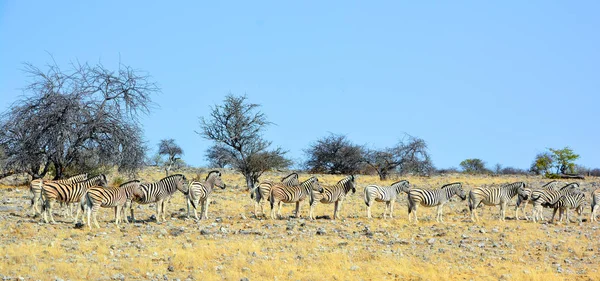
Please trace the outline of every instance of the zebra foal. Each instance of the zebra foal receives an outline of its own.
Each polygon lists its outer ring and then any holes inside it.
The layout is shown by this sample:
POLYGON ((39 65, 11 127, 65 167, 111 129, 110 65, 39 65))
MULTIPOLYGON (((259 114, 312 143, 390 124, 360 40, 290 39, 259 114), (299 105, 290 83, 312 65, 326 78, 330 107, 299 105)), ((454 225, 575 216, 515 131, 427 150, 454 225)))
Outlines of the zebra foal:
POLYGON ((314 220, 314 207, 318 201, 324 204, 329 204, 334 203, 334 210, 333 219, 340 219, 339 215, 342 203, 347 195, 351 190, 354 194, 356 192, 355 183, 355 178, 353 174, 342 179, 332 186, 324 186, 322 192, 317 192, 314 190, 312 191, 314 199, 310 205, 309 218, 314 220))
POLYGON ((210 172, 206 177, 204 182, 200 182, 194 181, 190 182, 186 198, 187 204, 187 216, 189 219, 190 209, 190 204, 193 206, 195 219, 199 220, 196 207, 199 201, 202 205, 201 212, 201 219, 208 219, 207 212, 209 201, 208 197, 212 192, 215 186, 225 190, 226 186, 221 179, 221 172, 215 170, 210 172))
POLYGON ((296 203, 295 217, 299 217, 299 211, 300 203, 308 197, 309 199, 309 204, 312 204, 314 200, 313 191, 323 192, 323 189, 316 177, 312 176, 297 186, 286 186, 280 183, 274 184, 271 188, 270 194, 271 218, 275 220, 275 206, 278 205, 277 217, 281 217, 281 209, 283 203, 296 203))
POLYGON ((393 218, 393 206, 398 197, 401 192, 408 193, 410 186, 408 180, 400 180, 388 186, 369 185, 365 187, 364 192, 364 201, 367 207, 367 217, 372 219, 371 212, 371 208, 374 201, 381 202, 385 202, 386 204, 383 215, 384 220, 385 219, 388 208, 390 209, 390 218, 393 218))
POLYGON ((437 222, 443 222, 442 213, 442 208, 445 203, 449 201, 449 199, 456 195, 465 201, 466 196, 461 183, 451 183, 443 186, 439 189, 413 188, 409 189, 408 194, 408 207, 409 223, 411 220, 411 212, 414 212, 414 219, 416 224, 418 222, 417 211, 418 204, 426 207, 432 207, 437 206, 436 219, 437 222))
POLYGON ((476 210, 480 205, 481 203, 490 206, 500 205, 500 220, 505 222, 507 204, 517 195, 524 200, 526 200, 528 195, 525 192, 525 182, 516 182, 514 183, 508 184, 498 187, 481 187, 473 188, 469 193, 469 208, 471 215, 471 220, 475 222, 479 220, 476 210))

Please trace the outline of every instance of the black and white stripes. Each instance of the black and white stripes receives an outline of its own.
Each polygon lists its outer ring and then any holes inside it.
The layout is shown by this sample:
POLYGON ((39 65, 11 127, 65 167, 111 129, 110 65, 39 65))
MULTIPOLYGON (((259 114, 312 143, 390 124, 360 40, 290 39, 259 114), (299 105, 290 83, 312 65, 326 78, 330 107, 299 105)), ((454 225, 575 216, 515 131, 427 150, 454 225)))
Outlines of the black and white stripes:
POLYGON ((313 192, 311 191, 323 192, 323 189, 320 184, 318 179, 313 176, 308 179, 297 186, 289 186, 279 183, 272 185, 270 194, 271 218, 275 220, 275 205, 279 206, 276 216, 281 217, 281 211, 282 203, 296 203, 295 216, 299 218, 299 210, 300 202, 304 201, 307 198, 309 198, 309 205, 313 203, 314 199, 313 192))
MULTIPOLYGON (((106 186, 107 182, 105 175, 101 174, 84 181, 69 184, 65 183, 49 182, 44 182, 42 188, 42 194, 44 201, 43 211, 44 210, 43 218, 46 223, 48 223, 48 216, 54 224, 54 221, 52 211, 52 202, 57 201, 67 203, 79 203, 88 190, 90 188, 94 186, 106 186)), ((79 213, 79 207, 75 219, 76 221, 79 213)))
POLYGON ((388 207, 390 210, 390 218, 393 218, 393 206, 401 192, 408 193, 409 188, 409 182, 406 180, 400 180, 388 186, 369 185, 365 187, 364 192, 364 201, 367 206, 367 217, 372 219, 371 212, 371 208, 374 201, 381 202, 385 202, 386 204, 384 211, 383 217, 385 220, 388 207))
POLYGON ((188 192, 186 185, 185 187, 186 177, 181 174, 174 174, 166 177, 156 182, 148 184, 141 184, 140 186, 141 196, 134 196, 133 201, 130 208, 132 220, 135 221, 134 210, 137 204, 143 204, 156 203, 157 213, 156 218, 157 222, 160 222, 162 214, 162 220, 165 221, 165 210, 166 200, 178 190, 185 194, 188 192))
POLYGON ((323 193, 313 190, 314 199, 310 206, 309 218, 314 219, 314 205, 318 202, 326 204, 334 203, 334 212, 333 219, 340 219, 339 214, 343 201, 347 194, 351 191, 354 193, 356 192, 355 183, 355 176, 351 175, 338 181, 335 185, 331 186, 323 186, 323 193))
POLYGON ((210 172, 207 176, 204 182, 192 181, 189 185, 187 196, 187 216, 189 219, 189 211, 190 203, 194 208, 194 215, 196 220, 199 220, 197 213, 197 208, 199 201, 201 204, 201 219, 208 219, 207 212, 209 201, 208 197, 212 192, 215 186, 225 190, 226 185, 223 182, 221 178, 221 172, 215 170, 210 172))
POLYGON ((457 195, 463 200, 467 199, 461 183, 452 183, 443 186, 439 189, 411 188, 408 192, 408 205, 409 223, 411 220, 410 212, 414 212, 414 221, 418 223, 417 210, 418 205, 429 207, 437 206, 437 210, 436 221, 443 222, 442 213, 442 208, 445 203, 449 201, 449 199, 455 195, 457 195))
POLYGON ((504 222, 506 214, 506 209, 509 202, 518 194, 521 199, 526 200, 528 195, 525 194, 525 182, 516 182, 514 183, 508 184, 498 187, 481 187, 473 188, 469 193, 469 208, 471 215, 471 220, 475 222, 479 220, 477 214, 476 209, 482 204, 490 206, 500 205, 500 220, 504 222))

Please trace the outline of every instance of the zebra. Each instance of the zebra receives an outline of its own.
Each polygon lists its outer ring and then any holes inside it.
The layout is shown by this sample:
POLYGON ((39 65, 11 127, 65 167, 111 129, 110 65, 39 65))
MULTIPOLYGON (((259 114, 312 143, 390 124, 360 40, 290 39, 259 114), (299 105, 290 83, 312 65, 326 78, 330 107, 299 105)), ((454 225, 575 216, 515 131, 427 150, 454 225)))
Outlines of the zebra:
POLYGON ((118 187, 110 187, 106 188, 98 186, 93 187, 89 189, 85 196, 85 201, 83 202, 87 211, 87 223, 90 229, 92 228, 91 223, 91 217, 93 217, 96 227, 100 228, 97 220, 97 212, 100 207, 108 208, 113 207, 115 211, 115 223, 118 227, 120 220, 120 215, 123 215, 124 220, 128 223, 124 210, 129 201, 136 196, 143 196, 140 187, 140 180, 134 180, 122 184, 118 187))
POLYGON ((194 208, 194 214, 196 221, 198 218, 196 207, 199 201, 200 201, 202 205, 201 214, 201 219, 207 219, 207 211, 209 202, 208 197, 212 192, 215 186, 225 190, 226 185, 223 182, 221 178, 221 172, 215 170, 210 172, 203 183, 195 181, 190 182, 186 198, 187 204, 187 216, 189 219, 190 209, 190 203, 194 208))
POLYGON ((134 210, 137 204, 145 204, 156 203, 157 214, 156 217, 156 221, 160 222, 162 213, 162 220, 166 222, 165 215, 165 210, 166 200, 168 199, 178 190, 187 196, 188 191, 185 185, 186 179, 185 175, 181 174, 175 174, 166 177, 156 182, 140 184, 141 196, 134 196, 132 199, 132 203, 130 207, 131 215, 132 220, 135 222, 134 210))
POLYGON ((41 215, 41 210, 40 203, 43 202, 42 197, 42 188, 43 182, 53 182, 71 184, 77 182, 86 180, 88 176, 86 173, 70 177, 66 179, 52 181, 48 180, 44 181, 43 179, 35 179, 30 182, 30 191, 33 195, 31 201, 32 211, 34 216, 41 215))
POLYGON ((536 223, 539 217, 539 220, 544 220, 542 206, 550 206, 554 204, 567 192, 575 189, 579 187, 579 184, 575 183, 570 183, 557 190, 547 190, 543 189, 533 190, 530 197, 533 205, 533 221, 536 223))
MULTIPOLYGON (((269 202, 269 196, 272 185, 276 183, 268 180, 267 181, 261 182, 250 191, 251 199, 255 199, 255 207, 254 211, 255 217, 258 217, 258 208, 260 205, 261 213, 265 216, 264 209, 264 204, 260 204, 261 201, 265 202, 269 202)), ((292 173, 281 179, 281 183, 287 186, 297 186, 301 184, 298 179, 299 177, 297 173, 292 173)))
POLYGON ((499 187, 479 187, 472 189, 469 193, 469 200, 468 204, 471 215, 471 220, 475 222, 479 220, 476 210, 482 203, 489 206, 500 205, 500 220, 505 222, 506 208, 509 202, 517 195, 524 200, 528 198, 525 192, 525 182, 517 182, 509 184, 503 185, 499 187))
POLYGON ((585 194, 579 191, 571 191, 566 192, 556 203, 546 207, 553 207, 553 215, 550 221, 552 223, 554 220, 557 211, 559 211, 559 221, 562 221, 563 215, 566 211, 566 219, 568 224, 570 222, 569 213, 569 209, 575 209, 578 214, 578 220, 581 224, 582 220, 581 216, 586 199, 585 194))
MULTIPOLYGON (((520 195, 519 197, 518 195, 515 208, 515 219, 519 221, 519 207, 521 210, 525 215, 525 220, 529 220, 524 210, 527 204, 528 203, 532 204, 532 201, 530 200, 531 194, 534 189, 525 186, 524 193, 527 197, 527 199, 522 199, 520 195)), ((560 187, 559 186, 561 183, 557 181, 552 181, 550 182, 545 184, 539 189, 551 190, 555 190, 560 187)))
POLYGON ((597 221, 596 214, 596 212, 600 206, 600 188, 599 188, 592 191, 591 196, 591 214, 590 221, 593 222, 597 221))
POLYGON ((327 186, 323 187, 323 192, 321 193, 313 190, 313 195, 314 199, 310 206, 309 218, 314 220, 314 207, 318 201, 325 204, 329 204, 334 203, 334 212, 333 219, 338 219, 340 218, 339 214, 341 209, 342 202, 344 201, 346 195, 351 191, 354 193, 356 192, 355 183, 355 178, 354 174, 349 176, 345 177, 332 186, 327 186))
MULTIPOLYGON (((53 217, 52 210, 52 205, 53 201, 57 201, 67 203, 79 203, 89 188, 93 186, 106 186, 107 182, 105 174, 101 174, 83 181, 69 184, 68 183, 44 182, 42 186, 42 195, 44 200, 43 211, 43 219, 45 223, 48 223, 48 214, 53 224, 56 223, 53 217)), ((79 214, 79 209, 77 209, 77 213, 74 220, 77 221, 79 214)))
POLYGON ((318 180, 314 175, 297 186, 287 186, 281 183, 273 184, 271 188, 269 199, 271 208, 271 218, 275 220, 275 205, 279 206, 277 213, 277 217, 281 217, 281 213, 282 203, 296 203, 295 217, 299 217, 299 210, 300 202, 304 201, 309 196, 309 204, 312 204, 314 200, 313 192, 311 191, 315 190, 322 193, 323 189, 318 180))
POLYGON ((400 180, 388 186, 369 185, 365 187, 364 192, 364 200, 367 207, 367 216, 369 219, 372 218, 371 213, 371 207, 374 201, 381 202, 385 202, 386 204, 384 211, 383 217, 385 220, 388 207, 390 210, 390 218, 393 218, 393 206, 401 191, 407 193, 410 187, 409 181, 405 180, 400 180))
POLYGON ((455 195, 458 195, 463 201, 467 198, 460 182, 443 185, 440 189, 412 188, 408 190, 408 207, 409 223, 411 220, 410 212, 414 212, 415 223, 418 223, 417 212, 417 208, 419 204, 428 207, 437 206, 436 222, 443 222, 442 213, 442 208, 445 203, 449 201, 449 199, 455 195))

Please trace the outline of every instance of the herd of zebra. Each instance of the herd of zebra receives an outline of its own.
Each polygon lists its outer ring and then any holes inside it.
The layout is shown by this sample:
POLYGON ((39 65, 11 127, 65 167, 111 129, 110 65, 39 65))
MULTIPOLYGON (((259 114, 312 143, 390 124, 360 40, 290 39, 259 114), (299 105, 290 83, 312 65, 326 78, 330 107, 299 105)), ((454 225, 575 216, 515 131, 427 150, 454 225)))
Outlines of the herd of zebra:
MULTIPOLYGON (((122 217, 129 224, 125 211, 129 207, 131 214, 131 219, 135 222, 134 209, 140 204, 156 203, 156 222, 165 221, 165 207, 172 195, 178 191, 183 193, 187 202, 187 217, 189 218, 191 204, 196 220, 207 219, 209 197, 215 187, 226 189, 220 171, 210 171, 203 182, 190 181, 182 174, 171 175, 152 183, 143 183, 138 180, 129 181, 117 187, 108 187, 106 176, 102 174, 88 178, 87 174, 78 175, 67 179, 54 181, 38 179, 32 181, 29 186, 33 196, 31 201, 34 215, 42 215, 44 223, 55 222, 52 211, 53 202, 59 202, 67 206, 66 214, 77 222, 82 209, 82 221, 85 225, 85 215, 87 212, 87 224, 90 229, 92 216, 95 226, 100 228, 96 216, 100 207, 114 208, 117 227, 122 217), (77 205, 77 213, 73 218, 71 207, 77 205), (201 214, 199 219, 196 206, 201 203, 201 214)), ((552 181, 538 188, 529 187, 523 182, 517 182, 494 187, 475 187, 466 194, 460 182, 447 184, 438 189, 411 187, 407 180, 400 180, 388 186, 369 185, 364 188, 364 201, 366 205, 367 217, 372 219, 371 208, 374 202, 386 202, 383 217, 393 218, 394 204, 401 194, 405 194, 408 202, 408 221, 418 222, 417 211, 418 206, 437 207, 436 222, 443 222, 442 207, 455 195, 463 200, 467 199, 472 221, 479 221, 476 209, 482 205, 500 205, 500 219, 505 220, 507 205, 517 196, 515 219, 519 220, 519 209, 523 209, 529 201, 533 206, 533 221, 543 220, 543 208, 554 208, 552 222, 558 210, 560 221, 566 211, 566 220, 570 222, 569 209, 575 209, 581 222, 581 215, 587 198, 576 182, 560 186, 560 182, 552 181)), ((266 216, 263 206, 269 201, 271 209, 270 218, 281 217, 282 203, 296 203, 294 217, 300 217, 300 204, 307 199, 310 208, 308 218, 314 219, 314 207, 317 202, 334 205, 333 219, 339 219, 342 203, 351 191, 356 192, 355 176, 351 175, 343 178, 334 185, 321 185, 317 176, 312 176, 300 183, 298 173, 292 173, 278 181, 266 181, 258 183, 249 193, 255 203, 254 214, 258 219, 260 206, 262 216, 266 216)), ((600 188, 591 193, 591 204, 592 208, 591 221, 596 221, 596 212, 600 204, 600 188)))

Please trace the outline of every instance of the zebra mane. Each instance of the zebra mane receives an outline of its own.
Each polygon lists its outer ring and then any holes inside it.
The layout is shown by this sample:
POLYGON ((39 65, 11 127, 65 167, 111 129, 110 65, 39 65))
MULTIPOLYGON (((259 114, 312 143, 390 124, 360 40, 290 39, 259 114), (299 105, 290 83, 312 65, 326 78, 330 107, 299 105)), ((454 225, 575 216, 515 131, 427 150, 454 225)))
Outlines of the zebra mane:
POLYGON ((286 176, 281 179, 281 182, 283 182, 289 178, 291 177, 298 178, 299 175, 297 173, 293 172, 286 176))
POLYGON ((446 188, 455 186, 462 187, 462 183, 458 182, 454 182, 456 183, 450 183, 442 186, 441 189, 445 189, 446 188))
POLYGON ((208 178, 212 175, 210 174, 217 173, 218 173, 219 176, 221 176, 221 172, 217 170, 212 170, 214 171, 210 171, 207 176, 206 175, 205 181, 209 179, 208 178))
POLYGON ((354 176, 352 175, 345 177, 339 180, 336 184, 336 185, 338 184, 345 185, 348 181, 352 181, 354 180, 354 176))
POLYGON ((405 182, 408 184, 409 184, 409 181, 407 180, 402 180, 395 182, 390 185, 391 186, 392 186, 405 182))
POLYGON ((159 181, 163 181, 169 179, 177 177, 182 177, 185 181, 186 179, 185 175, 181 174, 172 174, 174 175, 170 175, 159 180, 159 181))
POLYGON ((572 187, 573 188, 578 188, 579 186, 579 184, 577 183, 568 183, 568 184, 560 188, 561 191, 565 190, 572 187))
POLYGON ((125 185, 133 183, 140 183, 140 180, 131 180, 129 181, 128 181, 119 185, 119 187, 125 186, 125 185))

